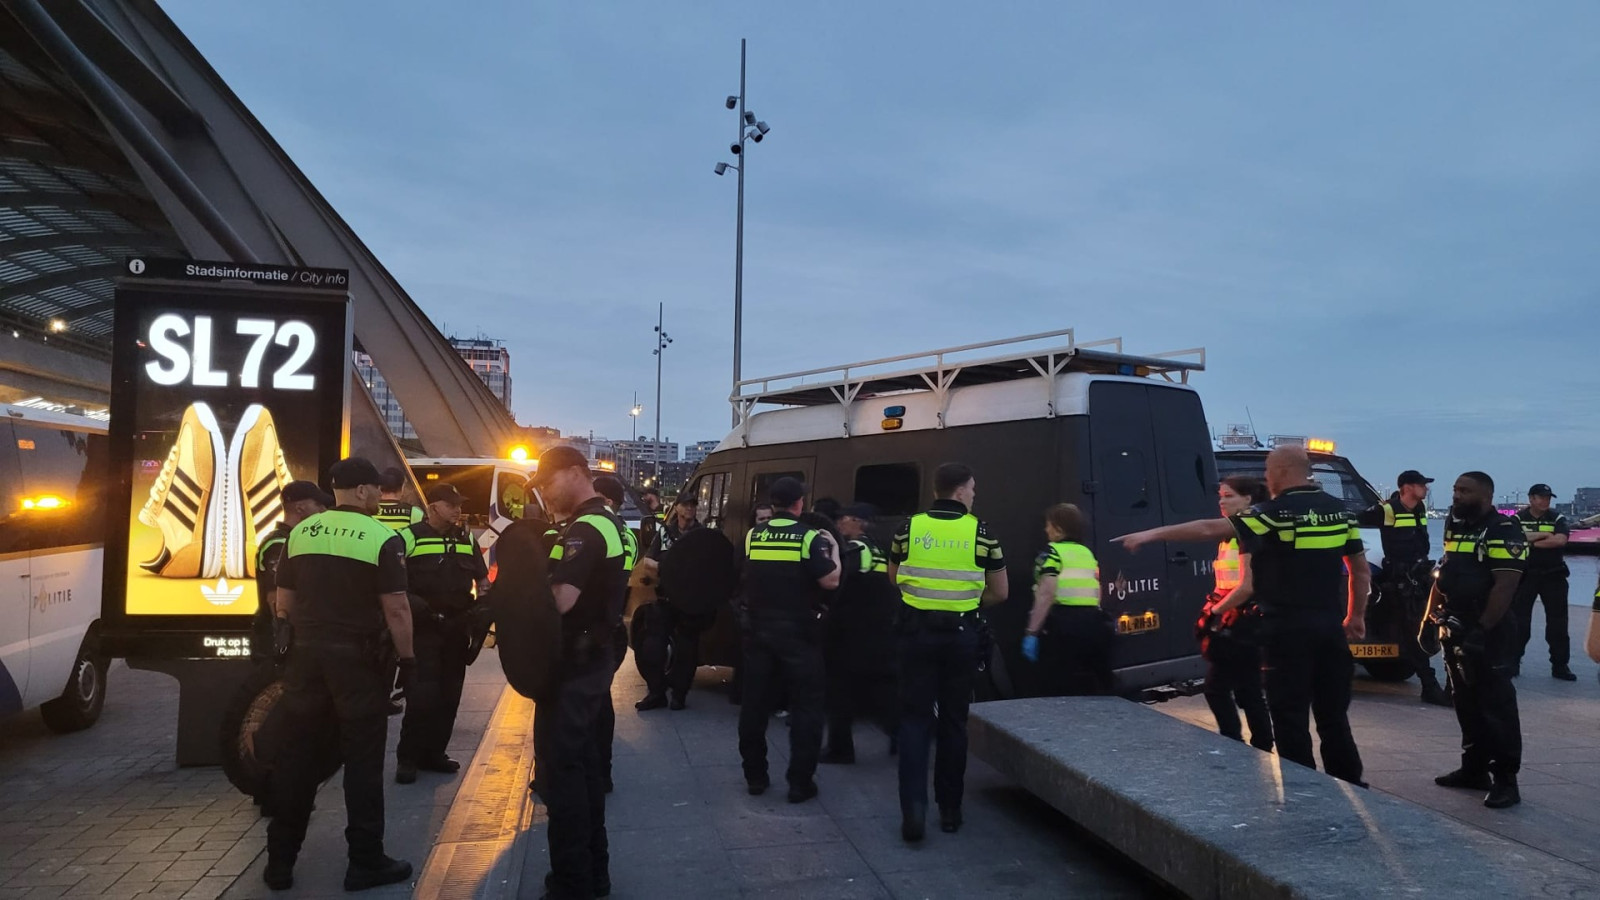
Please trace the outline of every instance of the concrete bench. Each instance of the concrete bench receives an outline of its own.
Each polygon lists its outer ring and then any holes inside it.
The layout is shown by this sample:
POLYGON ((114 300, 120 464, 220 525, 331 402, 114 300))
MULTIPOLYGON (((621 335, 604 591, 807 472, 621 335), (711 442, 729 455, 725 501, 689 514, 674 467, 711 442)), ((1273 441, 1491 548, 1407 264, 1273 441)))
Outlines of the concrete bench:
POLYGON ((976 704, 971 708, 970 736, 972 752, 1166 883, 1193 898, 1238 898, 1529 897, 1600 896, 1595 873, 1381 792, 1362 789, 1167 716, 1155 710, 1117 698, 1041 698, 976 704))

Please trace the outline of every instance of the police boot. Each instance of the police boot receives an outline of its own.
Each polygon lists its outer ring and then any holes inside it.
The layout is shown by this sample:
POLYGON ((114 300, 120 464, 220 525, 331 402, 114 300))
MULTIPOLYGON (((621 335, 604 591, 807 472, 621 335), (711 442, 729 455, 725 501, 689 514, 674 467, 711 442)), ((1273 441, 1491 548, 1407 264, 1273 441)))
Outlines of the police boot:
POLYGON ((413 871, 412 865, 405 861, 383 856, 361 864, 352 859, 347 868, 343 886, 346 891, 358 891, 400 882, 409 879, 413 871))
POLYGON ((1483 802, 1486 807, 1493 809, 1503 809, 1519 804, 1521 799, 1515 775, 1501 775, 1495 777, 1493 786, 1489 791, 1483 802))
POLYGON ((1434 779, 1436 785, 1449 788, 1464 788, 1489 791, 1493 786, 1493 781, 1487 772, 1479 771, 1472 771, 1465 768, 1459 768, 1444 775, 1439 776, 1434 779))
POLYGON ((293 885, 293 871, 295 860, 288 858, 274 857, 269 854, 268 861, 263 874, 263 880, 270 890, 281 891, 290 889, 293 885))
POLYGON ((956 833, 963 823, 962 812, 960 806, 940 806, 941 830, 945 833, 956 833))
POLYGON ((636 710, 641 711, 646 711, 661 708, 667 706, 668 702, 665 692, 649 692, 646 697, 635 703, 636 710))
POLYGON ((1448 707, 1453 706, 1452 694, 1441 685, 1432 671, 1428 670, 1421 675, 1421 699, 1424 703, 1448 707))
POLYGON ((908 842, 918 842, 924 839, 925 831, 926 803, 902 806, 903 819, 902 824, 902 838, 908 842))
POLYGON ((1552 677, 1556 679, 1571 682, 1575 682, 1577 677, 1566 663, 1552 664, 1552 677))

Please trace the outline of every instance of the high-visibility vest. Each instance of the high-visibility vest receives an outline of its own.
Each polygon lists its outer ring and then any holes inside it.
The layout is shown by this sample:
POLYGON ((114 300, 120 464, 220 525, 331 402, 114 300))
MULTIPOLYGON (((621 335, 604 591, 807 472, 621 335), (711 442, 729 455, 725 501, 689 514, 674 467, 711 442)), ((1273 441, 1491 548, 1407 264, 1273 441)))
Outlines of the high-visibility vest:
POLYGON ((465 533, 448 536, 437 535, 424 537, 418 537, 412 527, 407 526, 399 532, 405 542, 407 558, 435 555, 458 554, 472 555, 477 553, 477 547, 465 533))
POLYGON ((380 507, 379 512, 373 517, 397 532, 409 525, 416 524, 423 521, 425 517, 421 508, 412 505, 403 501, 382 501, 380 507))
POLYGON ((909 527, 909 541, 906 558, 897 569, 897 582, 904 604, 922 610, 965 612, 977 609, 985 586, 985 571, 976 563, 976 546, 979 523, 975 516, 967 514, 955 519, 942 519, 921 513, 912 517, 909 527))
POLYGON ((1093 607, 1099 605, 1101 592, 1097 561, 1089 548, 1081 544, 1070 542, 1051 543, 1052 549, 1061 561, 1061 570, 1057 577, 1055 601, 1056 605, 1093 607))
POLYGON ((1219 544, 1214 567, 1216 591, 1224 596, 1238 587, 1242 582, 1240 563, 1240 550, 1236 538, 1219 544))

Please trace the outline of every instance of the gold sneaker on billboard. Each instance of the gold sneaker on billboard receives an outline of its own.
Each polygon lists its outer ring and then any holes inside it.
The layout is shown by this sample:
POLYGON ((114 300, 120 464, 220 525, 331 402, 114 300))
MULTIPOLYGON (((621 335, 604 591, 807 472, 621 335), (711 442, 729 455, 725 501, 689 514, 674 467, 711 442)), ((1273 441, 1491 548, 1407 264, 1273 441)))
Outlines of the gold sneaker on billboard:
POLYGON ((162 533, 163 546, 155 558, 139 564, 146 571, 167 577, 217 577, 222 569, 220 532, 222 515, 217 505, 227 493, 222 489, 224 452, 222 435, 213 412, 206 403, 191 403, 182 417, 176 439, 150 491, 150 497, 138 515, 138 520, 162 533))
POLYGON ((283 488, 292 481, 271 412, 259 404, 252 404, 243 415, 230 445, 225 480, 239 487, 229 498, 224 567, 229 577, 246 578, 254 576, 260 536, 270 531, 285 516, 281 495, 283 488))

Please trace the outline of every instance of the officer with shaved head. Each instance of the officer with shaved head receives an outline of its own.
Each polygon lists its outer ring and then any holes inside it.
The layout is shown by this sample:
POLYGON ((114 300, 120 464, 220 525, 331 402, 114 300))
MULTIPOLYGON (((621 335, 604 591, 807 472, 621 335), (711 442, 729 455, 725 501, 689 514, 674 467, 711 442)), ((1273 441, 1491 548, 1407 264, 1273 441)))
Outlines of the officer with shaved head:
POLYGON ((1266 696, 1281 757, 1315 768, 1308 721, 1314 717, 1320 737, 1324 770, 1330 775, 1362 786, 1362 763, 1347 720, 1354 663, 1347 642, 1365 637, 1364 618, 1371 576, 1357 526, 1341 502, 1325 493, 1311 478, 1310 462, 1303 447, 1280 447, 1268 454, 1266 480, 1272 499, 1226 519, 1207 519, 1156 528, 1117 538, 1130 552, 1154 541, 1220 541, 1237 537, 1242 551, 1251 553, 1257 600, 1264 613, 1263 668, 1266 696))

